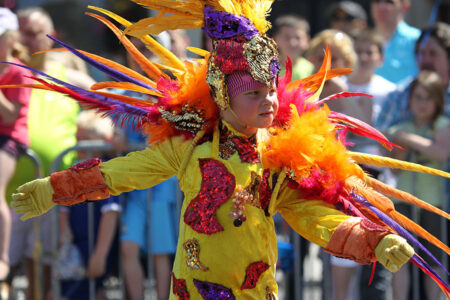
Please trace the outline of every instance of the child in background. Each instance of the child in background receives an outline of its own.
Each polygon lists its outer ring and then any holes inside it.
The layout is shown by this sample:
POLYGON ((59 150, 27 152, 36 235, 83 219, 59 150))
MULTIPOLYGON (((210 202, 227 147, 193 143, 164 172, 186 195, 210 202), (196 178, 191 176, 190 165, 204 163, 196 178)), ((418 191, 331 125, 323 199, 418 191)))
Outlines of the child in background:
MULTIPOLYGON (((409 107, 413 115, 413 119, 391 127, 388 131, 394 142, 405 149, 396 149, 393 153, 394 158, 402 159, 438 169, 443 169, 450 153, 450 119, 444 115, 444 99, 445 87, 437 74, 430 71, 422 71, 412 83, 409 101, 409 107)), ((444 180, 425 174, 400 171, 398 175, 397 187, 412 194, 421 199, 437 207, 442 207, 444 203, 444 180)), ((398 273, 394 274, 394 299, 403 300, 408 298, 409 284, 409 269, 406 265, 398 273)), ((442 237, 441 226, 441 219, 422 209, 419 214, 419 224, 438 238, 442 237)), ((426 277, 425 288, 427 299, 439 299, 440 289, 426 277)), ((412 215, 411 206, 403 203, 396 203, 396 209, 408 216, 412 215)), ((433 247, 427 247, 435 257, 440 258, 441 254, 433 247)), ((425 246, 431 246, 424 241, 425 246)), ((422 256, 427 259, 427 254, 422 256)), ((432 267, 436 267, 432 262, 432 267)))
MULTIPOLYGON (((329 46, 333 54, 331 64, 332 68, 351 68, 355 67, 357 60, 357 56, 354 50, 353 42, 349 35, 340 31, 332 29, 328 29, 320 32, 313 37, 307 51, 306 56, 314 66, 314 72, 318 71, 324 58, 325 53, 324 50, 327 45, 329 46)), ((330 95, 346 91, 348 88, 343 79, 339 77, 334 77, 327 81, 326 81, 322 92, 320 96, 324 98, 330 95)), ((344 111, 344 103, 342 103, 348 99, 338 99, 327 102, 331 109, 338 112, 344 111)))
MULTIPOLYGON (((59 215, 60 229, 60 242, 63 243, 71 242, 79 249, 87 272, 87 279, 75 280, 62 280, 62 293, 63 299, 77 300, 82 299, 89 299, 89 279, 95 279, 96 295, 96 300, 106 299, 104 293, 102 284, 107 275, 111 275, 112 271, 117 271, 118 261, 118 244, 116 231, 120 209, 119 198, 114 196, 91 204, 85 203, 83 205, 67 207, 61 207, 59 215), (89 253, 89 238, 88 213, 89 205, 93 205, 94 225, 93 224, 94 246, 89 253)), ((99 117, 94 111, 84 111, 79 114, 77 121, 78 130, 77 135, 78 141, 87 140, 99 140, 110 141, 113 139, 114 129, 112 121, 108 118, 99 117)), ((85 153, 80 154, 86 158, 85 153)), ((92 153, 99 155, 100 153, 92 153)))
MULTIPOLYGON (((11 218, 9 208, 5 196, 7 185, 14 173, 17 161, 19 157, 26 149, 29 144, 29 140, 27 122, 27 116, 31 91, 30 89, 9 88, 0 91, 0 281, 4 281, 8 274, 10 265, 9 256, 9 251, 11 228, 11 218)), ((17 51, 19 43, 18 23, 17 16, 7 8, 0 7, 0 61, 4 62, 23 63, 14 56, 21 53, 17 51)), ((9 64, 3 63, 0 66, 0 85, 31 83, 31 81, 28 77, 32 75, 30 71, 9 64)))
POLYGON ((288 56, 292 63, 292 80, 300 79, 311 75, 314 71, 314 66, 306 59, 303 56, 309 45, 310 37, 310 27, 308 21, 302 17, 294 15, 285 15, 277 18, 274 23, 273 37, 279 48, 280 54, 280 65, 281 67, 280 74, 284 76, 285 70, 285 66, 288 56))

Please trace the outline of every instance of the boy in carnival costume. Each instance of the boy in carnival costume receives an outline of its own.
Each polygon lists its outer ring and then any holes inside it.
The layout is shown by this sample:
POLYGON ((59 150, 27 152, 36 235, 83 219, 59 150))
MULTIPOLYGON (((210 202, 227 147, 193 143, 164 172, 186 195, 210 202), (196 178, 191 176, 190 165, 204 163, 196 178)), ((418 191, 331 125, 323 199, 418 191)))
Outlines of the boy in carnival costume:
POLYGON ((390 149, 392 145, 380 133, 361 122, 329 110, 318 97, 326 79, 349 72, 348 69, 330 70, 331 57, 328 49, 322 68, 318 73, 303 80, 291 82, 291 66, 288 62, 286 75, 280 79, 277 46, 265 33, 270 26, 265 18, 272 2, 267 0, 176 1, 136 0, 135 2, 160 11, 159 15, 132 24, 111 12, 93 7, 127 28, 123 32, 104 17, 88 13, 110 27, 148 76, 143 76, 114 62, 86 52, 76 50, 57 40, 62 46, 119 81, 97 83, 87 91, 43 74, 57 85, 35 77, 39 83, 31 87, 59 91, 112 116, 120 123, 131 117, 136 126, 149 136, 150 148, 104 162, 93 159, 21 186, 13 197, 12 207, 26 219, 44 213, 57 204, 72 205, 89 200, 96 200, 131 190, 148 188, 176 175, 185 194, 181 215, 178 245, 172 276, 171 299, 276 299, 277 287, 274 276, 277 257, 276 239, 272 217, 278 211, 297 232, 332 254, 366 264, 378 261, 392 271, 396 271, 410 259, 433 277, 448 295, 448 287, 415 252, 403 237, 416 242, 396 221, 419 234, 424 235, 449 254, 448 247, 393 210, 391 201, 376 190, 398 195, 448 218, 447 214, 388 187, 366 175, 355 162, 373 163, 429 172, 445 176, 449 174, 415 165, 347 151, 343 144, 345 131, 350 130, 378 140, 390 149), (202 28, 213 41, 213 53, 194 48, 189 49, 203 57, 194 61, 181 61, 154 41, 149 35, 177 28, 202 28), (161 59, 163 64, 148 62, 123 33, 139 37, 161 59), (115 87, 152 95, 154 101, 146 101, 101 91, 115 87), (171 71, 177 80, 171 80, 162 69, 171 71))

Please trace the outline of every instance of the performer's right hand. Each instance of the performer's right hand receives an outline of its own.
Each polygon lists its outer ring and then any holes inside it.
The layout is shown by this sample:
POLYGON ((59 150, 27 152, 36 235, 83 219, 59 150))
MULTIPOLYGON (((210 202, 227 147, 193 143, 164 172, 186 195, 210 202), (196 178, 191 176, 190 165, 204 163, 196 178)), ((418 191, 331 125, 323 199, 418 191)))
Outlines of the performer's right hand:
POLYGON ((45 178, 34 180, 24 184, 17 189, 18 193, 12 195, 12 199, 11 206, 17 214, 24 214, 21 218, 23 220, 29 219, 29 218, 41 215, 51 209, 55 204, 52 199, 52 196, 54 192, 50 182, 50 177, 45 177, 45 178))

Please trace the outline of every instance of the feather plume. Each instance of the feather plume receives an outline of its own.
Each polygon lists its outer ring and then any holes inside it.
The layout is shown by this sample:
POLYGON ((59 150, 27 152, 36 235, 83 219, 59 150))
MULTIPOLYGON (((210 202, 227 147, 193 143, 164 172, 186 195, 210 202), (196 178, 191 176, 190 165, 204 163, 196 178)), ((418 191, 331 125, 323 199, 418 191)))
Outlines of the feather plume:
MULTIPOLYGON (((166 49, 149 35, 144 36, 140 37, 150 51, 160 58, 161 62, 171 67, 181 71, 185 71, 185 67, 183 63, 178 57, 168 50, 166 49)), ((132 23, 114 13, 104 9, 92 6, 87 7, 91 9, 102 13, 106 15, 125 27, 128 27, 132 25, 132 23)))
POLYGON ((383 167, 387 167, 395 169, 400 169, 409 171, 420 172, 450 178, 450 173, 413 163, 402 161, 396 159, 369 154, 354 152, 349 152, 354 161, 361 164, 366 164, 383 167))

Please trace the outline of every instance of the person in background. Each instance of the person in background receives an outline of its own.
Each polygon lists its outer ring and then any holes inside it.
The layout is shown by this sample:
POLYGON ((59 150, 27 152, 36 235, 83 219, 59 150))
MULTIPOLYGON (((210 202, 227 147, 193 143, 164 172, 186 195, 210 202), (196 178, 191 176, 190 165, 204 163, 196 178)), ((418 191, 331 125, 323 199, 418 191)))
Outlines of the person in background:
MULTIPOLYGON (((450 151, 450 119, 444 115, 444 96, 445 86, 437 73, 430 71, 422 71, 411 85, 409 104, 413 117, 412 119, 395 125, 388 130, 393 142, 405 149, 395 149, 392 154, 395 158, 417 163, 438 169, 442 169, 449 157, 450 151)), ((430 175, 420 173, 414 174, 407 171, 398 171, 398 187, 437 207, 442 208, 445 200, 444 193, 444 179, 431 177, 430 175)), ((395 274, 393 283, 394 299, 402 300, 407 299, 410 284, 408 266, 404 266, 399 272, 395 274)), ((419 214, 419 224, 432 234, 438 238, 442 237, 441 226, 441 219, 422 209, 419 214)), ((425 282, 425 291, 428 300, 438 299, 441 293, 439 288, 427 278, 425 282)), ((396 209, 403 212, 408 216, 412 216, 411 205, 395 202, 396 209)), ((437 259, 441 258, 441 253, 424 240, 421 241, 437 259)), ((440 276, 445 276, 434 261, 429 261, 430 264, 440 276)), ((429 257, 424 253, 420 253, 425 258, 429 257)))
MULTIPOLYGON (((9 250, 11 230, 11 220, 10 211, 6 199, 6 188, 14 172, 18 158, 25 151, 29 144, 29 139, 27 123, 28 112, 31 90, 29 89, 9 88, 0 90, 0 281, 5 280, 9 272, 10 265, 9 254, 9 250)), ((17 16, 7 8, 0 7, 0 61, 9 63, 24 64, 19 59, 14 56, 19 41, 18 22, 17 16)), ((11 64, 0 63, 0 85, 32 83, 28 77, 32 75, 30 71, 23 69, 11 64)))
MULTIPOLYGON (((168 180, 150 189, 132 191, 126 194, 126 201, 122 218, 122 227, 120 241, 126 292, 130 300, 144 299, 144 271, 141 262, 141 258, 149 253, 154 261, 155 268, 156 292, 158 299, 165 299, 169 298, 170 280, 173 256, 176 252, 177 234, 177 198, 178 182, 174 176, 168 180), (150 210, 148 208, 148 196, 151 196, 150 210)), ((146 137, 130 126, 125 132, 127 144, 145 144, 146 137)), ((171 47, 171 39, 176 38, 175 35, 171 37, 166 31, 155 37, 165 48, 171 47)), ((152 54, 139 39, 132 37, 131 41, 144 55, 150 58, 152 54)), ((138 72, 143 72, 134 60, 127 56, 128 66, 138 72)), ((130 91, 123 91, 125 95, 138 98, 143 95, 130 91)), ((187 45, 181 46, 177 40, 177 49, 181 51, 187 45)))
POLYGON ((363 7, 359 3, 351 1, 341 1, 336 3, 332 4, 328 12, 328 18, 331 29, 334 29, 350 34, 354 31, 364 30, 368 27, 367 22, 367 14, 363 7))
MULTIPOLYGON (((77 116, 80 110, 78 103, 62 95, 47 90, 33 90, 31 94, 28 116, 28 124, 30 140, 30 147, 38 156, 42 164, 43 175, 49 174, 52 162, 65 150, 75 145, 77 128, 76 124, 77 116)), ((51 17, 46 11, 39 7, 30 7, 17 11, 21 41, 28 49, 30 55, 36 52, 52 48, 53 42, 47 35, 53 35, 55 31, 51 17)), ((29 294, 33 297, 35 287, 33 250, 36 239, 34 235, 33 225, 34 221, 21 221, 18 215, 13 212, 12 219, 12 237, 10 250, 12 271, 9 281, 14 277, 15 273, 23 259, 29 284, 29 294), (26 245, 23 249, 20 245, 26 245)), ((37 70, 58 78, 67 80, 84 88, 89 88, 94 82, 88 75, 68 68, 52 58, 48 53, 31 56, 29 65, 37 70)), ((40 219, 42 236, 43 288, 45 295, 50 291, 51 253, 51 214, 47 214, 40 219)), ((35 178, 35 166, 29 159, 21 157, 17 164, 15 173, 8 186, 7 192, 8 196, 20 185, 35 178)), ((77 154, 73 152, 66 155, 62 160, 61 168, 68 168, 75 160, 77 154)))
POLYGON ((171 30, 167 31, 170 37, 170 51, 176 55, 178 57, 183 60, 187 60, 188 58, 187 52, 186 48, 190 45, 190 40, 185 30, 181 29, 176 29, 178 30, 171 30))
MULTIPOLYGON (((383 38, 377 33, 372 30, 367 29, 358 32, 354 36, 354 45, 358 60, 354 72, 345 77, 344 80, 348 87, 349 92, 365 93, 374 97, 359 97, 355 99, 349 99, 344 102, 344 113, 361 120, 371 125, 380 112, 382 104, 389 93, 395 90, 396 86, 382 77, 375 74, 375 70, 383 63, 383 38)), ((390 283, 390 273, 383 267, 377 264, 372 283, 368 286, 372 270, 371 266, 361 266, 350 260, 346 260, 332 256, 331 258, 333 285, 336 297, 335 300, 345 300, 351 294, 355 294, 356 290, 350 286, 351 280, 355 278, 356 273, 360 267, 361 271, 359 282, 359 294, 361 299, 369 300, 372 299, 387 299, 390 283)), ((348 146, 354 151, 379 155, 382 153, 380 147, 376 142, 369 144, 367 139, 363 138, 356 139, 356 136, 351 136, 350 141, 355 147, 348 146)), ((369 167, 363 164, 363 169, 375 178, 384 180, 383 175, 382 168, 369 167)))
MULTIPOLYGON (((89 204, 87 203, 79 206, 61 207, 59 214, 60 232, 60 244, 69 242, 76 246, 81 254, 82 260, 87 271, 86 278, 74 280, 62 280, 62 295, 63 299, 77 300, 80 299, 89 299, 89 279, 95 279, 96 295, 96 300, 106 299, 103 286, 103 280, 115 270, 117 271, 118 261, 118 241, 116 237, 118 218, 120 210, 119 197, 113 197, 92 203, 93 219, 93 232, 89 232, 89 204), (89 249, 90 234, 94 234, 94 245, 93 249, 89 249), (86 220, 82 223, 78 220, 86 220)), ((84 111, 79 114, 77 121, 77 141, 90 140, 97 140, 110 141, 113 139, 114 129, 111 119, 99 116, 93 111, 84 111)), ((107 161, 108 157, 99 153, 93 153, 93 154, 107 161)))
MULTIPOLYGON (((357 60, 357 56, 355 52, 353 42, 350 36, 343 32, 333 29, 327 29, 318 33, 311 41, 309 49, 307 51, 306 57, 313 63, 316 73, 319 69, 325 53, 325 47, 329 44, 332 55, 331 62, 332 68, 353 68, 356 64, 357 60)), ((324 98, 333 94, 339 93, 347 90, 347 87, 342 78, 336 77, 326 81, 320 97, 324 98)), ((337 99, 336 100, 328 101, 327 103, 332 110, 340 112, 344 110, 343 101, 347 100, 337 99)))
MULTIPOLYGON (((417 41, 415 46, 416 58, 420 71, 429 70, 437 73, 445 86, 444 97, 444 114, 450 118, 450 29, 450 25, 442 22, 438 22, 426 28, 425 28, 417 41)), ((390 127, 401 122, 411 120, 412 116, 409 104, 409 98, 413 77, 411 79, 398 86, 397 90, 388 95, 379 115, 375 123, 375 127, 384 132, 390 127)))
POLYGON ((385 43, 384 55, 385 57, 383 65, 378 68, 375 73, 396 84, 407 78, 416 76, 418 72, 416 61, 414 55, 414 46, 420 34, 420 30, 410 26, 404 21, 404 17, 410 6, 410 0, 371 0, 371 13, 375 26, 376 31, 384 37, 385 43))
POLYGON ((280 55, 280 63, 281 67, 280 76, 284 75, 287 58, 288 56, 292 63, 292 80, 300 79, 308 76, 312 74, 314 70, 314 66, 306 59, 303 56, 309 45, 310 37, 310 26, 306 19, 302 17, 294 15, 285 15, 277 18, 274 23, 273 37, 279 47, 280 55))

